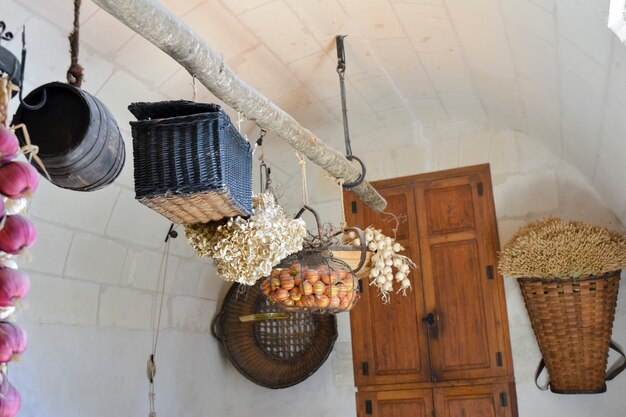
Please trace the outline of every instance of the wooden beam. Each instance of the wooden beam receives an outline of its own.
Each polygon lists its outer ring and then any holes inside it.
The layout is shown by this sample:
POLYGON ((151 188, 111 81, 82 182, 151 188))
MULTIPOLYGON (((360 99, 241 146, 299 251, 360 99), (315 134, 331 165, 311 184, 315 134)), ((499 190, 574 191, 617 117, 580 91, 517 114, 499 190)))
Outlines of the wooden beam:
MULTIPOLYGON (((336 178, 341 179, 348 183, 354 181, 359 177, 360 169, 348 161, 342 154, 319 139, 310 131, 301 126, 297 121, 267 98, 241 80, 224 61, 223 57, 214 50, 184 23, 170 13, 154 0, 93 0, 96 4, 169 55, 191 73, 218 98, 257 123, 260 127, 274 133, 336 178)), ((355 195, 375 211, 382 211, 386 206, 386 202, 368 182, 364 181, 352 190, 355 195)))

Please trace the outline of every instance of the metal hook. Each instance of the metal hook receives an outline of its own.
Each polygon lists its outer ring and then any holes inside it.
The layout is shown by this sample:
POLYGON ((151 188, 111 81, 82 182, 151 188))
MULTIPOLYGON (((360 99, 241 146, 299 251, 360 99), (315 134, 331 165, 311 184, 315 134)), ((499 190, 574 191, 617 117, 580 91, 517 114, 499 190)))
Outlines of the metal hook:
POLYGON ((258 146, 262 146, 263 144, 263 139, 267 132, 265 129, 261 129, 260 133, 260 137, 257 139, 256 143, 258 146))
POLYGON ((4 40, 8 41, 12 40, 14 36, 12 32, 10 32, 6 31, 6 25, 4 21, 0 21, 0 40, 4 40))
POLYGON ((340 83, 340 88, 342 107, 342 112, 344 132, 344 137, 346 152, 346 158, 350 161, 356 160, 361 165, 361 174, 354 182, 348 183, 344 183, 343 186, 347 191, 357 186, 362 183, 365 178, 366 173, 366 169, 365 165, 361 159, 353 155, 352 152, 348 125, 347 108, 347 104, 344 75, 346 67, 345 54, 345 50, 343 40, 346 36, 344 35, 337 35, 336 40, 337 54, 338 60, 337 71, 339 75, 340 83))
POLYGON ((260 189, 262 193, 270 189, 271 185, 271 180, 270 176, 271 172, 271 168, 267 166, 267 164, 263 161, 260 165, 260 189))
POLYGON ((23 97, 24 84, 24 80, 26 56, 25 25, 22 32, 22 43, 21 66, 20 81, 19 100, 22 106, 29 110, 34 111, 39 110, 45 105, 47 98, 47 94, 45 89, 42 90, 42 98, 38 104, 32 105, 26 103, 23 97))
POLYGON ((366 167, 363 161, 359 158, 353 155, 347 155, 346 158, 347 159, 351 161, 356 160, 359 164, 361 168, 361 173, 358 179, 353 182, 349 183, 344 183, 343 186, 346 190, 349 190, 359 185, 364 181, 366 173, 366 167))
POLYGON ((347 35, 336 35, 336 42, 337 54, 338 62, 337 71, 341 76, 345 72, 346 66, 345 52, 343 40, 347 35))
POLYGON ((168 231, 164 241, 167 243, 168 242, 170 238, 174 239, 178 237, 178 233, 175 229, 174 231, 175 224, 173 223, 171 223, 171 224, 168 231))

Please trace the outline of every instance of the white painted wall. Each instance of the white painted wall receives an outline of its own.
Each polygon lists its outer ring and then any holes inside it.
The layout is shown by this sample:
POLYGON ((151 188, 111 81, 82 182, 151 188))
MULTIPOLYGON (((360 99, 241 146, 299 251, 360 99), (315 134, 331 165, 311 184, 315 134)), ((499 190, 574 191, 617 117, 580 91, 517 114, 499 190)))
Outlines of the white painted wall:
MULTIPOLYGON (((127 122, 131 117, 124 107, 132 101, 163 99, 154 84, 178 71, 154 55, 148 68, 131 55, 125 56, 126 68, 112 51, 84 46, 81 50, 87 70, 86 90, 96 94, 111 108, 124 132, 129 158, 119 181, 104 190, 84 195, 60 190, 43 181, 30 211, 41 237, 33 252, 33 262, 26 266, 34 284, 26 308, 18 314, 17 321, 29 331, 30 345, 22 361, 11 365, 10 377, 24 397, 22 416, 53 417, 100 417, 116 415, 147 415, 147 383, 144 369, 151 342, 150 322, 162 240, 169 223, 133 200, 130 143, 127 122), (143 77, 132 73, 132 65, 142 65, 143 77)), ((354 415, 354 404, 348 315, 339 316, 340 334, 334 353, 324 366, 306 382, 287 390, 271 391, 252 384, 234 370, 208 332, 209 322, 226 289, 208 262, 196 260, 181 237, 174 241, 168 278, 164 328, 159 348, 156 389, 158 415, 195 417, 208 415, 269 417, 296 414, 305 417, 342 417, 354 415)), ((382 150, 373 147, 385 137, 355 135, 354 150, 365 158, 372 180, 487 162, 492 164, 499 226, 502 243, 523 223, 550 213, 618 228, 622 226, 580 171, 551 154, 541 143, 524 135, 486 124, 459 121, 434 123, 421 127, 420 140, 401 148, 382 150)), ((562 396, 540 392, 532 384, 532 373, 539 357, 515 281, 507 281, 507 294, 521 416, 622 416, 626 401, 621 393, 626 387, 626 375, 611 383, 606 394, 591 396, 562 396)), ((27 21, 30 34, 28 87, 63 78, 68 59, 58 51, 66 51, 65 31, 51 22, 67 25, 67 16, 37 15, 16 1, 4 0, 14 28, 27 21)), ((337 188, 312 167, 310 173, 313 200, 326 220, 338 220, 337 188)), ((94 26, 86 26, 85 35, 105 46, 106 36, 115 38, 121 43, 134 41, 120 25, 100 13, 92 17, 109 30, 97 32, 94 26)), ((286 197, 293 209, 299 202, 299 178, 285 178, 277 165, 278 179, 291 187, 286 197)), ((170 86, 158 89, 189 97, 187 77, 170 78, 170 86)), ((626 311, 619 309, 614 338, 626 344, 626 311)), ((85 18, 93 15, 92 3, 87 3, 85 18)), ((393 131, 412 138, 415 131, 393 131)), ((14 42, 8 46, 17 51, 20 47, 14 42)))

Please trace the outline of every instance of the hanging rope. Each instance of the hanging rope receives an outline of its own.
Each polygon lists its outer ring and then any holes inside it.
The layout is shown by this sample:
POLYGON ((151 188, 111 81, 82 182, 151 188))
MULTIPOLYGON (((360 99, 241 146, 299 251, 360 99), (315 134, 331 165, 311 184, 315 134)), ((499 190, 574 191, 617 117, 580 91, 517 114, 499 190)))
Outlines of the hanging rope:
POLYGON ((194 73, 192 76, 192 101, 196 102, 197 100, 197 89, 196 80, 196 76, 194 73))
POLYGON ((67 80, 70 85, 80 88, 82 84, 84 73, 84 68, 78 63, 79 47, 80 16, 81 0, 74 0, 74 14, 73 29, 68 38, 70 43, 71 64, 67 72, 67 80))
POLYGON ((344 188, 344 184, 345 180, 341 179, 337 179, 337 183, 339 187, 340 200, 341 204, 341 215, 342 217, 340 225, 340 230, 344 230, 347 226, 346 215, 345 217, 345 212, 344 191, 343 193, 344 188))
POLYGON ((302 194, 302 199, 303 205, 309 205, 308 192, 306 173, 306 164, 305 157, 298 152, 296 152, 296 155, 299 160, 299 162, 301 169, 302 194))
POLYGON ((44 173, 47 179, 51 181, 51 178, 44 165, 42 161, 38 156, 39 148, 38 146, 31 143, 31 139, 25 124, 21 123, 11 127, 11 130, 15 132, 16 130, 21 129, 22 131, 22 135, 26 144, 20 148, 21 152, 27 157, 29 164, 34 159, 44 173))
POLYGON ((178 234, 175 230, 174 224, 172 222, 165 239, 165 244, 158 275, 159 279, 157 285, 157 291, 160 291, 160 301, 157 315, 156 310, 156 296, 153 302, 152 313, 152 350, 147 363, 147 375, 149 383, 149 417, 156 417, 155 404, 154 378, 156 374, 156 354, 160 332, 166 282, 170 247, 170 238, 176 238, 178 234))

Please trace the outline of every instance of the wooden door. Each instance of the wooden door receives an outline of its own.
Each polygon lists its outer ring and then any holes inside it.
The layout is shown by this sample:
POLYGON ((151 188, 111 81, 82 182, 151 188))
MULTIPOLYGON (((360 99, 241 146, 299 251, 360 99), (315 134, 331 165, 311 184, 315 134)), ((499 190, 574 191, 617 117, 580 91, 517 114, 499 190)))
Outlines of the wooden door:
POLYGON ((357 393, 357 417, 433 417, 433 392, 429 389, 413 389, 409 390, 387 391, 357 393))
POLYGON ((435 415, 439 417, 513 417, 511 396, 509 392, 507 384, 490 384, 488 385, 466 386, 461 387, 439 388, 434 389, 435 415))
POLYGON ((414 186, 419 236, 419 244, 425 299, 426 313, 432 313, 434 320, 428 331, 432 380, 436 381, 501 376, 508 375, 510 371, 507 339, 508 335, 506 313, 504 306, 502 281, 496 272, 497 228, 491 193, 490 175, 488 169, 477 172, 417 181, 414 186))
MULTIPOLYGON (((424 304, 420 269, 412 271, 410 275, 413 289, 406 298, 393 293, 390 304, 383 304, 375 287, 369 286, 367 280, 363 280, 361 299, 351 312, 351 321, 354 373, 357 386, 405 383, 430 381, 430 375, 426 329, 421 320, 424 315, 424 304)), ((386 211, 402 215, 406 221, 401 223, 397 231, 396 238, 406 249, 405 254, 419 264, 419 255, 417 249, 417 221, 414 203, 414 193, 412 184, 394 187, 379 188, 379 192, 387 199, 388 205, 386 211)), ((348 222, 364 228, 371 225, 381 229, 387 235, 392 236, 395 223, 377 213, 365 208, 363 204, 352 199, 348 202, 355 201, 355 209, 347 212, 348 222)))

